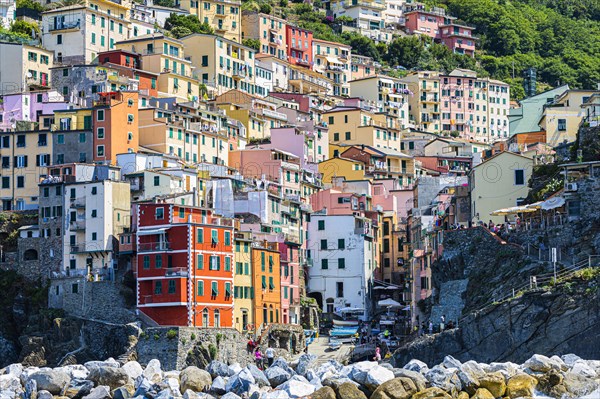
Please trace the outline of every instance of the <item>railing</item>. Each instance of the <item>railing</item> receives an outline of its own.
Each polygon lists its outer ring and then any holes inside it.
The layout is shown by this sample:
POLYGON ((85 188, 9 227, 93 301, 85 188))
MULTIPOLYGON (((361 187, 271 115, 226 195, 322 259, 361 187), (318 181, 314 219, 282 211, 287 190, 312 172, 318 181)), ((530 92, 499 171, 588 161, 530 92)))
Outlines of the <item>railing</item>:
POLYGON ((81 230, 85 229, 85 221, 73 221, 71 222, 70 223, 70 229, 73 230, 81 230))
POLYGON ((179 267, 175 268, 168 268, 165 273, 165 277, 187 277, 188 275, 188 269, 184 267, 179 267))
POLYGON ((152 242, 150 243, 140 243, 138 246, 138 252, 163 251, 165 251, 170 249, 170 244, 166 242, 152 242))
POLYGON ((85 198, 83 197, 79 197, 81 198, 71 199, 71 207, 76 208, 80 208, 85 207, 85 198))
POLYGON ((343 8, 349 8, 361 6, 359 7, 366 7, 378 9, 382 10, 386 9, 386 5, 381 3, 375 2, 350 2, 349 4, 345 4, 343 8))
POLYGON ((80 24, 80 20, 76 20, 78 21, 68 22, 64 22, 56 25, 52 24, 48 25, 48 31, 53 31, 69 29, 79 28, 81 23, 80 24))

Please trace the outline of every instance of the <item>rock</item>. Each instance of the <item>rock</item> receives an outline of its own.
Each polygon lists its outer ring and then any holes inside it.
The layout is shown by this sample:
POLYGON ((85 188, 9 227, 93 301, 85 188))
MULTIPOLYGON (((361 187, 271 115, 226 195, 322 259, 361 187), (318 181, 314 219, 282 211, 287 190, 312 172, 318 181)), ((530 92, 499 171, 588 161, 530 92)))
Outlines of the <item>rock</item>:
POLYGON ((452 399, 452 396, 451 396, 443 390, 439 388, 435 387, 430 387, 423 391, 417 393, 413 395, 411 399, 452 399))
POLYGON ((178 379, 176 378, 170 377, 164 379, 163 382, 170 390, 175 396, 181 396, 180 389, 180 383, 178 379))
POLYGON ((311 396, 312 399, 336 399, 336 394, 333 388, 332 388, 328 386, 323 386, 323 387, 315 391, 311 396))
POLYGON ((177 396, 178 394, 179 393, 175 393, 169 388, 168 388, 161 390, 155 397, 154 395, 154 399, 171 399, 177 396))
POLYGON ((215 394, 218 395, 222 395, 226 393, 226 382, 224 378, 220 376, 219 376, 214 379, 210 388, 210 392, 215 394))
POLYGON ((315 387, 309 383, 301 381, 294 379, 290 379, 290 380, 278 386, 277 388, 286 392, 290 398, 302 398, 310 395, 315 391, 315 387))
POLYGON ((562 371, 567 371, 569 367, 568 367, 562 359, 562 358, 556 355, 553 355, 550 359, 553 363, 559 366, 562 371))
POLYGON ((352 383, 358 386, 359 384, 356 382, 347 377, 330 377, 332 378, 327 378, 321 381, 323 386, 328 386, 334 389, 337 389, 341 384, 346 383, 352 383))
POLYGON ((506 390, 506 381, 504 376, 500 371, 486 374, 479 378, 479 386, 486 389, 495 397, 503 397, 506 390))
POLYGON ((122 387, 120 387, 112 391, 112 398, 115 399, 127 399, 131 398, 131 396, 129 392, 126 388, 122 387))
POLYGON ((37 394, 37 399, 53 399, 53 396, 49 391, 45 390, 39 390, 37 394))
POLYGON ((249 391, 250 385, 255 383, 254 378, 249 370, 246 368, 241 371, 241 372, 234 376, 230 377, 225 390, 228 392, 233 392, 237 394, 241 394, 249 391))
POLYGON ((571 367, 577 362, 583 359, 580 358, 580 357, 574 354, 566 354, 562 356, 561 357, 561 358, 566 365, 567 367, 571 367))
POLYGON ((278 357, 280 358, 275 359, 273 363, 270 367, 279 367, 283 369, 291 375, 293 375, 296 373, 293 369, 283 357, 278 357))
POLYGON ((282 368, 277 366, 271 366, 265 370, 264 374, 267 379, 272 387, 275 387, 282 384, 286 381, 291 378, 291 374, 282 368))
POLYGON ((127 384, 131 382, 130 378, 126 372, 122 368, 108 367, 96 367, 91 369, 88 379, 92 381, 97 385, 105 385, 109 386, 111 390, 122 386, 127 384))
POLYGON ((321 389, 319 388, 323 387, 323 386, 319 378, 317 376, 308 382, 314 386, 316 390, 321 389))
MULTIPOLYGON (((348 377, 357 382, 364 385, 366 382, 369 371, 377 366, 377 362, 364 361, 353 364, 349 366, 349 370, 347 373, 348 377)), ((341 374, 345 374, 346 368, 341 370, 341 374)))
POLYGON ((89 370, 96 367, 112 367, 119 368, 120 366, 119 362, 111 358, 110 358, 105 361, 91 361, 84 363, 84 366, 89 370))
POLYGON ((143 374, 144 370, 140 364, 136 361, 131 361, 127 362, 121 367, 133 381, 143 374))
POLYGON ((426 389, 428 381, 423 375, 417 372, 406 369, 394 369, 394 378, 398 378, 402 377, 411 379, 415 385, 417 389, 417 391, 421 391, 426 389))
POLYGON ((222 399, 241 399, 241 397, 232 392, 229 392, 227 393, 220 398, 222 399))
POLYGON ((510 378, 507 383, 507 388, 506 395, 512 399, 522 397, 526 397, 533 396, 534 391, 537 384, 537 380, 533 377, 527 374, 520 373, 510 378))
POLYGON ((52 394, 56 395, 60 394, 63 389, 69 385, 71 379, 68 374, 63 371, 57 371, 50 369, 42 369, 32 374, 29 378, 35 381, 39 390, 46 390, 52 394))
POLYGON ((142 375, 150 381, 154 383, 159 383, 162 379, 162 375, 163 375, 160 361, 156 359, 151 359, 144 370, 142 375))
POLYGON ((94 383, 92 381, 79 379, 72 379, 68 387, 63 390, 62 395, 71 398, 81 398, 84 396, 89 394, 94 387, 94 383))
POLYGON ((28 367, 24 369, 19 378, 20 378, 22 385, 25 385, 30 378, 29 377, 36 372, 40 371, 40 368, 36 367, 28 367))
POLYGON ((298 363, 296 367, 296 372, 301 375, 305 375, 308 370, 308 369, 313 368, 315 363, 318 357, 312 354, 304 354, 299 357, 298 363))
POLYGON ((37 384, 35 380, 30 380, 25 384, 24 391, 24 399, 30 399, 35 398, 35 397, 37 393, 37 384))
POLYGON ((428 365, 423 362, 419 360, 415 359, 413 359, 407 363, 403 368, 409 370, 424 374, 429 370, 428 365))
POLYGON ((411 379, 404 377, 399 377, 388 381, 380 385, 371 396, 370 399, 410 399, 414 393, 419 391, 414 383, 411 379))
MULTIPOLYGON (((273 391, 265 393, 259 397, 261 398, 259 399, 289 399, 289 396, 286 391, 280 390, 273 390, 273 391)), ((314 399, 314 396, 311 397, 314 399)))
POLYGON ((366 395, 354 384, 350 383, 342 383, 336 390, 336 399, 367 399, 366 395))
POLYGON ((478 388, 475 393, 471 398, 472 399, 495 399, 495 398, 487 389, 483 388, 478 388))
POLYGON ((457 399, 469 399, 470 397, 468 393, 464 391, 463 391, 459 392, 459 393, 457 397, 457 399))
POLYGON ((447 368, 454 368, 459 369, 462 367, 462 363, 450 355, 448 355, 444 357, 442 364, 442 365, 447 368))
POLYGON ((228 366, 229 376, 232 376, 240 372, 242 369, 241 365, 238 363, 234 363, 228 366))
POLYGON ((83 397, 83 399, 111 399, 110 388, 104 385, 100 385, 95 388, 93 388, 91 392, 86 396, 83 397))
POLYGON ((270 383, 268 379, 265 375, 264 372, 259 369, 256 365, 252 364, 248 364, 246 368, 248 369, 254 378, 255 379, 255 383, 259 385, 259 387, 268 386, 270 386, 270 383))
POLYGON ((209 363, 210 364, 206 367, 206 371, 210 373, 210 374, 213 379, 219 376, 224 377, 230 377, 229 368, 225 363, 218 361, 214 360, 209 363))
POLYGON ((452 394, 457 393, 462 390, 462 386, 460 380, 457 375, 456 369, 447 369, 441 366, 437 365, 431 369, 427 372, 425 376, 430 383, 432 387, 437 387, 442 389, 447 392, 452 394))
POLYGON ((597 377, 597 373, 596 372, 593 368, 589 366, 587 362, 583 360, 579 360, 574 363, 570 370, 571 373, 582 376, 583 377, 592 378, 592 379, 597 377))
POLYGON ((183 370, 180 374, 180 390, 183 392, 187 391, 188 389, 197 392, 202 392, 210 387, 213 381, 209 372, 194 366, 189 366, 183 370))
POLYGON ((379 366, 377 366, 368 371, 366 379, 365 384, 371 391, 375 390, 382 384, 393 379, 394 379, 394 372, 386 368, 379 366))
POLYGON ((552 369, 559 370, 561 369, 561 365, 554 360, 542 355, 535 354, 523 364, 523 367, 535 372, 546 372, 552 369))
POLYGON ((149 392, 152 390, 152 384, 149 380, 142 376, 140 376, 136 381, 136 389, 133 395, 135 397, 140 396, 144 396, 149 392))
POLYGON ((18 378, 22 374, 23 370, 23 366, 19 363, 13 363, 6 367, 5 366, 4 373, 6 375, 12 375, 18 378))
POLYGON ((483 366, 476 362, 472 360, 470 360, 464 363, 461 365, 460 370, 470 374, 474 377, 478 379, 479 378, 486 374, 486 368, 490 367, 487 365, 483 365, 483 366))
POLYGON ((471 395, 475 394, 480 385, 480 383, 476 376, 468 371, 461 369, 458 370, 457 375, 461 383, 461 388, 465 391, 471 395))
POLYGON ((598 383, 592 379, 568 372, 563 374, 563 380, 561 385, 564 386, 565 391, 569 393, 571 397, 575 398, 579 398, 588 395, 594 391, 599 388, 598 383))
POLYGON ((510 378, 518 373, 520 369, 519 365, 509 362, 503 363, 491 363, 487 368, 487 372, 499 372, 503 374, 506 379, 510 378))
POLYGON ((77 365, 69 365, 61 367, 55 369, 59 369, 69 374, 72 379, 76 379, 83 380, 87 379, 89 374, 89 369, 82 365, 79 365, 75 364, 77 365))

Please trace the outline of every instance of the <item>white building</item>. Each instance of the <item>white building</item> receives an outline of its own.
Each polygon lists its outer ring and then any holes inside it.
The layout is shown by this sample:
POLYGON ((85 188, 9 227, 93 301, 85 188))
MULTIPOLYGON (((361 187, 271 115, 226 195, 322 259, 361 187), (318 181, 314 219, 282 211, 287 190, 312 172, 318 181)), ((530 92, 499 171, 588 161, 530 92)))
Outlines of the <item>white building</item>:
POLYGON ((16 5, 16 0, 0 0, 0 26, 6 29, 9 29, 12 23, 15 19, 16 5))
POLYGON ((375 265, 374 257, 375 247, 373 243, 371 220, 353 215, 337 215, 313 214, 308 225, 307 256, 311 265, 308 278, 307 289, 309 296, 316 298, 322 305, 323 312, 331 313, 347 307, 365 309, 366 320, 372 315, 370 295, 375 265))
POLYGON ((385 0, 386 7, 385 16, 385 25, 392 25, 397 24, 401 25, 404 23, 403 10, 404 5, 406 0, 385 0))
POLYGON ((255 72, 256 93, 257 95, 266 96, 274 89, 273 72, 272 68, 271 63, 264 61, 263 59, 257 58, 255 61, 255 72))
POLYGON ((152 4, 144 4, 134 3, 131 11, 132 33, 132 37, 134 37, 146 35, 156 31, 154 27, 156 23, 159 27, 163 27, 167 18, 173 13, 180 15, 189 15, 189 11, 178 8, 172 8, 164 7, 152 4))

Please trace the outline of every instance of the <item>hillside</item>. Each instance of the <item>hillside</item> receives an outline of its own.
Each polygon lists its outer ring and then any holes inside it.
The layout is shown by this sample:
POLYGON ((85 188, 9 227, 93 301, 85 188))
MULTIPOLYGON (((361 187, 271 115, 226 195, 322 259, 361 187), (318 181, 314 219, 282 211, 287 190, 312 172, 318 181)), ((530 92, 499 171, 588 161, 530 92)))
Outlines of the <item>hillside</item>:
POLYGON ((318 0, 313 2, 314 7, 306 3, 289 4, 287 0, 252 0, 244 3, 244 9, 254 9, 280 16, 314 32, 316 38, 337 41, 352 45, 355 53, 372 57, 389 67, 394 68, 399 65, 407 69, 434 70, 450 71, 455 68, 469 68, 511 84, 513 98, 519 99, 524 97, 521 73, 530 66, 538 69, 538 91, 543 91, 549 86, 566 83, 575 88, 595 88, 600 79, 600 2, 593 0, 575 0, 571 1, 547 0, 425 0, 428 6, 442 7, 465 23, 476 27, 476 35, 480 38, 475 59, 451 53, 446 47, 432 43, 426 38, 420 40, 414 37, 398 38, 388 45, 376 44, 369 38, 353 33, 339 33, 343 24, 348 23, 343 17, 334 20, 326 18, 320 8, 322 3, 318 0))

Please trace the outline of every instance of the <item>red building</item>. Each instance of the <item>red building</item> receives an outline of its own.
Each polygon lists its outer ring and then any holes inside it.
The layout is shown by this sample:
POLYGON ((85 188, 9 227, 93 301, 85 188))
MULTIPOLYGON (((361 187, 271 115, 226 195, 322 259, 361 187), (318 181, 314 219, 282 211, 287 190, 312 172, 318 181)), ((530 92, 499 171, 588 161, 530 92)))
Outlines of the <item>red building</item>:
POLYGON ((195 207, 163 203, 135 204, 132 217, 136 239, 137 259, 137 308, 160 325, 208 327, 233 327, 233 224, 231 219, 214 217, 211 210, 195 207))
POLYGON ((422 34, 431 37, 437 42, 443 44, 455 53, 474 56, 476 38, 472 36, 473 28, 468 26, 455 23, 456 18, 446 15, 444 10, 438 11, 427 11, 423 9, 417 9, 405 13, 405 26, 408 33, 413 34, 422 34))
POLYGON ((311 67, 313 61, 312 54, 313 32, 288 24, 286 26, 287 54, 289 63, 293 65, 297 65, 309 68, 311 67))
POLYGON ((98 59, 100 64, 109 66, 118 70, 119 75, 139 80, 139 86, 140 96, 158 97, 157 84, 158 74, 153 73, 142 69, 141 56, 137 53, 124 50, 114 50, 103 52, 98 54, 98 59))

